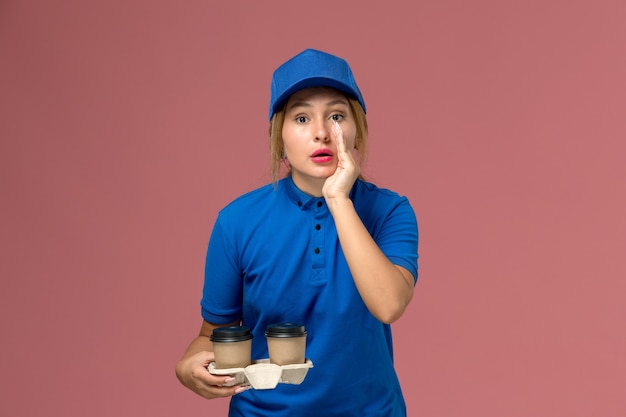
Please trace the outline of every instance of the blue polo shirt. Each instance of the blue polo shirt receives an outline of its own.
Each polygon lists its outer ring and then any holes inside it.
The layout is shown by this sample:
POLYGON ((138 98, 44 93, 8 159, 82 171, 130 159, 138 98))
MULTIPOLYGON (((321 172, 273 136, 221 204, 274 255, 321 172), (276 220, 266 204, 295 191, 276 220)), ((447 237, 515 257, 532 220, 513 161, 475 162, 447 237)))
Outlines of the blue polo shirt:
MULTIPOLYGON (((216 325, 240 320, 253 331, 252 359, 268 358, 268 352, 264 332, 268 324, 287 321, 303 323, 308 330, 306 355, 314 364, 301 385, 280 384, 273 390, 249 390, 232 397, 229 416, 360 416, 406 416, 405 404, 394 368, 391 327, 377 320, 367 309, 356 288, 339 242, 334 222, 323 197, 313 197, 299 190, 288 176, 274 186, 270 184, 239 197, 220 211, 212 232, 207 252, 203 296, 201 303, 203 319, 216 325)), ((415 214, 407 199, 393 192, 358 179, 349 195, 359 216, 379 247, 392 262, 409 270, 417 281, 417 256, 418 234, 415 214)))

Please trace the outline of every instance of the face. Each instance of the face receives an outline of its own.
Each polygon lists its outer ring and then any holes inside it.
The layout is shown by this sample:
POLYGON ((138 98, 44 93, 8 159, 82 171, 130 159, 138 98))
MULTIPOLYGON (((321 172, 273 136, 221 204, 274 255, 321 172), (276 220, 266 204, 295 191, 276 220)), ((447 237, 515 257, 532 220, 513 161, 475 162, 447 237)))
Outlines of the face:
POLYGON ((344 94, 334 89, 322 87, 323 88, 309 88, 298 91, 291 96, 285 106, 285 115, 282 132, 285 155, 291 167, 292 177, 296 185, 303 191, 313 195, 321 195, 321 190, 325 180, 334 173, 337 167, 337 141, 332 132, 332 126, 336 121, 341 127, 348 151, 353 151, 356 138, 356 124, 347 99, 344 94))

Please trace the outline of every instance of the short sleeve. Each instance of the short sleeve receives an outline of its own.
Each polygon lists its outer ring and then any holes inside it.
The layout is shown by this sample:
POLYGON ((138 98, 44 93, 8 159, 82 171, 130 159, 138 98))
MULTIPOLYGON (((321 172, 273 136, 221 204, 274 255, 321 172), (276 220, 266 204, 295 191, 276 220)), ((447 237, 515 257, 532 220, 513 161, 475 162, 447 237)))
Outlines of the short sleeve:
POLYGON ((203 293, 201 304, 203 317, 206 321, 217 324, 222 324, 239 320, 242 314, 242 299, 243 283, 241 270, 231 236, 226 232, 228 228, 223 223, 222 219, 218 216, 210 238, 206 256, 203 293))
POLYGON ((412 273, 415 282, 417 282, 418 274, 418 229, 417 220, 414 211, 407 198, 402 197, 394 207, 388 214, 384 222, 382 227, 375 238, 376 242, 381 250, 392 263, 403 267, 412 273))

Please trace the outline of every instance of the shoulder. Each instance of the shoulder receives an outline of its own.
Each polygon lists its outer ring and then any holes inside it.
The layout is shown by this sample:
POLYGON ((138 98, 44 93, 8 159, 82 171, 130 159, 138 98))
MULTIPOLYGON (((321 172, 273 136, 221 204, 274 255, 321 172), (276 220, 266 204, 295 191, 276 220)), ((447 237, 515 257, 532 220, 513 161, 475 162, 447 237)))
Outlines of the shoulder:
POLYGON ((245 207, 256 204, 267 199, 267 197, 271 195, 274 189, 274 187, 270 184, 268 184, 248 192, 236 198, 227 204, 222 210, 232 210, 237 209, 241 207, 245 207))
POLYGON ((386 188, 382 188, 370 182, 358 179, 356 182, 352 192, 352 198, 355 203, 370 204, 375 204, 373 203, 390 206, 402 203, 408 203, 407 197, 401 195, 396 192, 386 188))
POLYGON ((277 201, 282 198, 284 186, 280 180, 277 184, 268 184, 248 192, 234 199, 220 210, 218 216, 222 221, 228 219, 235 219, 239 220, 253 216, 260 215, 269 209, 276 206, 277 201))
POLYGON ((414 211, 407 197, 389 189, 379 187, 372 183, 360 180, 355 183, 351 196, 356 210, 366 226, 372 230, 377 226, 381 226, 392 219, 396 221, 408 222, 412 223, 416 222, 414 211))
POLYGON ((274 191, 274 187, 270 184, 266 185, 241 195, 230 202, 219 211, 219 216, 222 217, 237 216, 243 213, 248 213, 249 211, 258 209, 259 205, 263 205, 268 204, 274 191))

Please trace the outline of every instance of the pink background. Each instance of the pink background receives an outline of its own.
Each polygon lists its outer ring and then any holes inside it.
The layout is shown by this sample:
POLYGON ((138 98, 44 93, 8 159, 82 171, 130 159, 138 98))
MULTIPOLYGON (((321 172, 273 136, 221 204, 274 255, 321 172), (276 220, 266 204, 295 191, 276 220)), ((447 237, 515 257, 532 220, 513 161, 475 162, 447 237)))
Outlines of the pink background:
MULTIPOLYGON (((420 222, 420 278, 412 305, 395 327, 397 367, 411 416, 626 416, 626 271, 624 251, 626 247, 626 3, 622 0, 557 1, 450 0, 405 2, 177 1, 5 1, 0 2, 0 340, 0 416, 127 416, 226 415, 227 400, 206 401, 185 390, 174 377, 174 365, 200 326, 199 304, 205 247, 218 209, 233 198, 268 181, 267 108, 271 73, 277 64, 307 47, 321 48, 345 57, 351 63, 368 105, 371 139, 370 163, 364 169, 370 180, 409 196, 420 222)), ((342 374, 330 383, 341 389, 342 374)))

